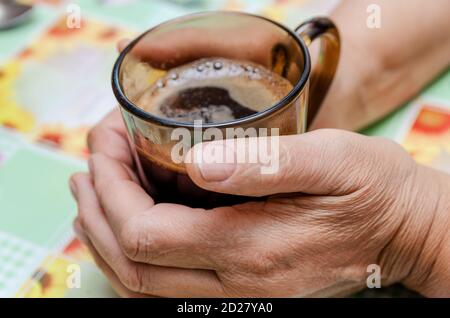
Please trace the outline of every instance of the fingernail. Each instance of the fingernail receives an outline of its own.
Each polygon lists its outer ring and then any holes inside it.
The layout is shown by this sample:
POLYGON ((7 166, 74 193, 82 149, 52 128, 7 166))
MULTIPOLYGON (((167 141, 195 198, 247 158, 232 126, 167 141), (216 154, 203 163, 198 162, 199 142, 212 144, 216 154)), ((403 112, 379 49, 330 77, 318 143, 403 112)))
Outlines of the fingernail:
POLYGON ((77 191, 78 191, 75 181, 71 178, 70 177, 69 183, 69 187, 71 191, 73 197, 77 200, 77 191))
POLYGON ((198 166, 200 170, 201 175, 204 180, 208 182, 217 182, 224 181, 231 177, 236 169, 236 165, 234 161, 234 148, 229 147, 225 144, 216 144, 214 145, 208 145, 203 148, 203 155, 202 160, 198 166))

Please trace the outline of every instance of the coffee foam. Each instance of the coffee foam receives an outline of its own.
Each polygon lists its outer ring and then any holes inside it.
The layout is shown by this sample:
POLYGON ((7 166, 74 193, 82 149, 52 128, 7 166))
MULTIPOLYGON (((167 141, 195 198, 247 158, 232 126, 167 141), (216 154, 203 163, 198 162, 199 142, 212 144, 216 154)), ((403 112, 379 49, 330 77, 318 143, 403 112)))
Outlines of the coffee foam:
POLYGON ((167 108, 167 103, 182 92, 193 91, 199 92, 199 88, 205 87, 226 90, 232 100, 254 112, 260 112, 274 105, 287 95, 292 88, 291 83, 284 78, 270 71, 258 64, 246 61, 233 60, 221 58, 209 58, 198 60, 172 69, 144 92, 136 104, 142 109, 159 117, 165 117, 180 121, 191 122, 196 119, 206 118, 215 123, 236 119, 231 109, 224 104, 212 104, 187 110, 182 114, 171 112, 169 116, 161 110, 167 108))

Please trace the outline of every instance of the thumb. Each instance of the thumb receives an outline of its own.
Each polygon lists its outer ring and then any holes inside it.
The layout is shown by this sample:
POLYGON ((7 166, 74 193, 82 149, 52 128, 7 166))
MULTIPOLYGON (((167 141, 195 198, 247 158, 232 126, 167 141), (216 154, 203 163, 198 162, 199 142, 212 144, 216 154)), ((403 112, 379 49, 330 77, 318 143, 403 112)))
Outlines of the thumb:
POLYGON ((374 145, 368 145, 371 138, 353 133, 337 130, 325 129, 311 132, 305 134, 279 137, 279 144, 274 143, 272 139, 278 137, 237 139, 229 139, 198 144, 190 150, 186 158, 190 158, 186 164, 187 171, 191 179, 199 186, 205 189, 222 193, 251 196, 263 196, 273 194, 299 192, 311 194, 327 194, 338 195, 350 192, 356 185, 355 181, 359 176, 357 167, 363 169, 364 163, 370 164, 371 160, 366 160, 367 152, 363 150, 374 145), (264 154, 260 143, 255 147, 251 142, 264 140, 270 143, 270 152, 264 154), (246 152, 245 160, 238 160, 242 152, 246 152), (250 160, 256 150, 258 160, 250 160), (260 160, 265 155, 267 160, 260 160))

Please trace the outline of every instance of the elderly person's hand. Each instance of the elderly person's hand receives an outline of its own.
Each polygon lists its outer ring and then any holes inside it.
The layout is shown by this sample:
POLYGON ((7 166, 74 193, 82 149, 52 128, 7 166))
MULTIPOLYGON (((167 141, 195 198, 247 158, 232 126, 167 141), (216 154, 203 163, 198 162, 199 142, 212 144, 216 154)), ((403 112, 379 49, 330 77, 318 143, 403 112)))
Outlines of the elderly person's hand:
MULTIPOLYGON (((450 5, 448 0, 431 0, 425 7, 422 0, 349 0, 342 1, 331 14, 331 18, 336 24, 341 34, 341 55, 335 79, 321 107, 310 128, 335 128, 351 130, 359 130, 382 118, 419 93, 422 88, 450 66, 450 20, 448 16, 450 5), (382 28, 370 28, 368 24, 369 16, 368 9, 378 6, 381 12, 382 28), (418 27, 404 28, 413 24, 418 27)), ((273 49, 270 31, 256 28, 245 28, 230 32, 246 32, 245 36, 235 38, 231 33, 218 38, 214 31, 202 37, 195 37, 190 28, 175 31, 170 37, 166 35, 159 41, 153 41, 150 47, 147 42, 141 42, 141 47, 136 47, 136 53, 154 62, 155 66, 162 67, 163 62, 169 68, 175 66, 166 62, 177 57, 179 52, 189 60, 209 56, 220 56, 228 58, 236 58, 236 51, 242 59, 242 48, 252 48, 244 51, 247 59, 266 65, 270 65, 265 54, 261 57, 258 53, 273 49), (247 41, 256 37, 261 47, 257 49, 247 41), (238 40, 246 39, 245 44, 238 40)), ((120 49, 124 48, 130 41, 123 40, 119 45, 120 49)), ((314 60, 318 54, 312 54, 314 60)))
POLYGON ((448 270, 449 253, 450 185, 448 176, 418 165, 397 145, 385 140, 337 130, 319 130, 301 135, 280 137, 280 165, 278 174, 260 175, 258 164, 214 165, 188 164, 188 173, 195 183, 206 189, 226 193, 257 196, 285 193, 289 194, 272 196, 268 200, 206 210, 171 204, 156 204, 138 183, 133 172, 132 161, 119 114, 114 112, 90 133, 90 145, 93 155, 89 162, 90 174, 76 174, 71 180, 71 187, 78 204, 78 216, 74 225, 81 238, 90 248, 98 264, 121 295, 144 296, 319 296, 342 295, 365 286, 369 264, 380 265, 383 286, 396 282, 402 282, 426 295, 448 296, 450 280, 448 270))

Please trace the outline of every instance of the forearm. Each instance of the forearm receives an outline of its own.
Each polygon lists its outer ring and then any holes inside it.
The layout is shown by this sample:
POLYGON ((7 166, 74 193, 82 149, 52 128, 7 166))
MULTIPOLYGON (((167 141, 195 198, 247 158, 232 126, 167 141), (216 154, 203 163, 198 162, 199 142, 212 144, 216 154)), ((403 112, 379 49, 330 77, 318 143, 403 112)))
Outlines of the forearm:
POLYGON ((343 0, 331 15, 340 30, 342 41, 341 58, 336 77, 329 94, 323 105, 338 108, 342 105, 353 105, 344 107, 349 111, 337 120, 323 116, 314 128, 327 127, 334 127, 354 130, 359 129, 384 116, 418 93, 424 86, 450 65, 450 21, 447 16, 450 11, 450 2, 446 0, 438 0, 425 3, 421 0, 408 1, 404 0, 374 0, 364 1, 343 0), (370 4, 376 4, 380 6, 381 28, 369 28, 366 23, 369 16, 367 9, 370 4))

